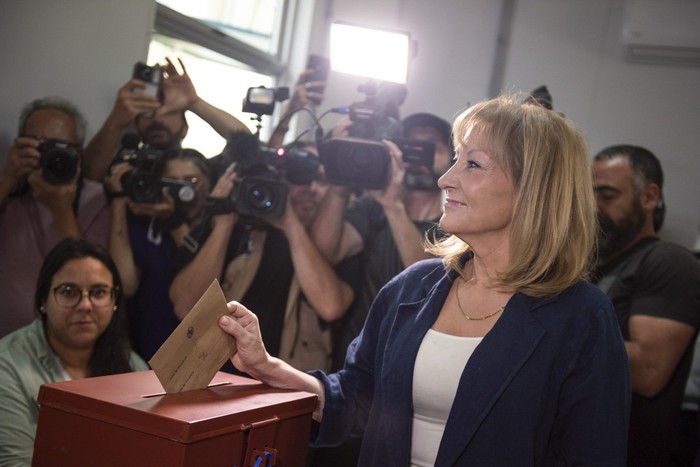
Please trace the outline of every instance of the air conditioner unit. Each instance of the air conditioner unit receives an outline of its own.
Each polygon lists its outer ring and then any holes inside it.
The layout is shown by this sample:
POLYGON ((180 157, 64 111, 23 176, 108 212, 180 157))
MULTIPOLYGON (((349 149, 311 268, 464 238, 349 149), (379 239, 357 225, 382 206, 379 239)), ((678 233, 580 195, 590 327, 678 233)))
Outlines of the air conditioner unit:
POLYGON ((627 57, 632 61, 673 64, 700 66, 700 1, 680 0, 627 0, 625 5, 622 41, 625 46, 627 57))

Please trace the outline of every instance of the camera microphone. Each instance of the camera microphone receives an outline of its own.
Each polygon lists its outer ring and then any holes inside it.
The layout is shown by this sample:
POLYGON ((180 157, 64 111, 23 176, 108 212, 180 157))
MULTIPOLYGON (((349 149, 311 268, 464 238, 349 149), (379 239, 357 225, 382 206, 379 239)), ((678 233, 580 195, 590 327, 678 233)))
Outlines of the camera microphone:
POLYGON ((117 153, 113 163, 122 162, 127 162, 136 157, 141 140, 141 139, 137 134, 133 133, 127 133, 122 136, 121 141, 121 146, 117 153))

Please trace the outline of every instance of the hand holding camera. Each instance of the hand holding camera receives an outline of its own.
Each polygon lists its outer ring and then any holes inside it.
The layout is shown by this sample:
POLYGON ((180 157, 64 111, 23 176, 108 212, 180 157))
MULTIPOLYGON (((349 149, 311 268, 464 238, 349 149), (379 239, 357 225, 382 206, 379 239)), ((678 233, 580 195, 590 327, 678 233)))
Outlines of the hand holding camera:
POLYGON ((15 187, 19 185, 23 179, 40 167, 41 173, 46 181, 55 185, 67 184, 76 178, 80 163, 80 153, 78 147, 74 144, 66 141, 29 136, 21 136, 16 139, 9 152, 8 163, 2 172, 14 181, 15 187))
POLYGON ((39 168, 39 163, 40 155, 37 149, 39 142, 36 138, 28 136, 18 136, 8 150, 6 163, 0 172, 0 177, 4 178, 12 188, 12 190, 19 188, 29 175, 34 171, 39 168))
MULTIPOLYGON (((324 97, 324 91, 330 67, 330 60, 326 57, 315 54, 310 54, 308 60, 305 71, 301 74, 299 82, 295 88, 295 96, 297 94, 315 105, 320 105, 324 97)), ((304 103, 300 106, 307 106, 307 103, 304 103)))
POLYGON ((125 196, 138 203, 155 204, 161 202, 163 195, 164 188, 168 189, 170 195, 178 202, 187 203, 192 201, 195 197, 196 192, 193 183, 189 182, 171 179, 162 177, 166 156, 163 151, 145 144, 140 145, 140 139, 137 135, 130 133, 122 136, 122 147, 115 157, 112 163, 111 171, 126 162, 133 167, 131 170, 119 169, 121 174, 119 180, 122 190, 116 191, 108 191, 109 196, 125 196))
POLYGON ((73 204, 77 191, 77 183, 79 172, 78 168, 72 178, 65 183, 57 184, 47 179, 43 169, 32 172, 27 179, 32 191, 32 196, 38 201, 47 206, 54 216, 54 217, 67 215, 71 216, 73 212, 73 204))
MULTIPOLYGON (((162 220, 167 219, 173 213, 175 203, 173 199, 166 191, 158 203, 138 203, 125 196, 114 198, 124 200, 128 204, 129 208, 136 216, 143 217, 156 218, 162 220)), ((134 167, 126 161, 112 166, 110 173, 105 179, 105 188, 108 193, 123 193, 122 181, 128 177, 128 173, 133 171, 134 167)))
POLYGON ((405 166, 402 153, 396 143, 388 140, 383 141, 388 150, 390 158, 390 167, 387 182, 383 188, 376 190, 368 190, 368 192, 383 208, 388 209, 397 207, 401 201, 403 197, 405 166))

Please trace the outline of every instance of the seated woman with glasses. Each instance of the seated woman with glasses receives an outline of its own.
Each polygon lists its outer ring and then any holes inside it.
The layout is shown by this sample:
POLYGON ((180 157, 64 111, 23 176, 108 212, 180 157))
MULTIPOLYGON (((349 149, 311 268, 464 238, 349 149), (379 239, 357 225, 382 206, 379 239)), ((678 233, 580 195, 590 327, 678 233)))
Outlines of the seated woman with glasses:
POLYGON ((37 400, 39 387, 46 383, 149 369, 146 363, 130 349, 126 331, 125 314, 120 281, 116 267, 105 249, 85 239, 65 239, 56 245, 47 255, 40 270, 35 295, 35 310, 40 315, 34 322, 9 334, 0 340, 0 465, 31 465, 39 407, 37 400))

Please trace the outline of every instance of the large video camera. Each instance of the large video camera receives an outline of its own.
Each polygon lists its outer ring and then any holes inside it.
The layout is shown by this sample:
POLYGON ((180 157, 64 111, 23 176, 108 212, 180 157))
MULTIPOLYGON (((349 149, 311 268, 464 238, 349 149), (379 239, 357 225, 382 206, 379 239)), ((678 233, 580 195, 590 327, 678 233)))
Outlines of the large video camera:
POLYGON ((243 216, 254 218, 281 218, 285 212, 288 188, 282 177, 283 172, 290 182, 299 184, 310 183, 318 170, 319 162, 315 156, 294 145, 283 148, 273 148, 260 142, 259 135, 262 115, 272 115, 276 103, 286 100, 289 96, 289 88, 268 88, 261 86, 249 88, 242 106, 242 111, 256 115, 258 133, 252 135, 245 132, 236 132, 231 134, 219 159, 218 173, 222 173, 230 164, 235 163, 238 177, 229 199, 230 208, 243 216))
POLYGON ((140 138, 135 134, 131 133, 122 136, 122 148, 113 161, 112 165, 123 162, 129 163, 134 169, 124 174, 121 179, 124 194, 134 201, 141 203, 157 203, 161 201, 163 188, 167 187, 176 201, 187 203, 193 200, 195 196, 194 183, 162 177, 163 171, 167 157, 165 152, 145 144, 140 144, 140 138))
POLYGON ((231 135, 221 156, 219 170, 221 172, 232 163, 236 163, 236 170, 239 176, 229 199, 231 209, 242 215, 257 218, 279 218, 284 215, 288 190, 287 184, 282 179, 282 173, 290 183, 306 184, 312 181, 318 170, 319 162, 316 156, 293 144, 283 148, 274 148, 261 143, 256 136, 245 132, 236 132, 231 135))
MULTIPOLYGON (((330 183, 358 188, 381 189, 386 186, 391 170, 391 160, 388 148, 380 141, 389 140, 395 142, 401 151, 404 163, 412 168, 411 173, 432 171, 435 146, 433 142, 410 140, 401 137, 402 133, 398 109, 406 97, 406 89, 404 85, 392 83, 383 83, 378 87, 370 82, 358 88, 368 96, 364 101, 351 104, 349 108, 349 117, 353 123, 349 128, 349 137, 329 139, 320 145, 319 149, 321 160, 325 168, 326 176, 330 183)), ((409 187, 417 177, 406 177, 405 181, 409 187)))
POLYGON ((74 178, 78 170, 80 155, 76 147, 70 143, 59 140, 48 140, 36 147, 40 153, 40 166, 42 169, 43 178, 54 185, 59 185, 67 183, 74 178))

